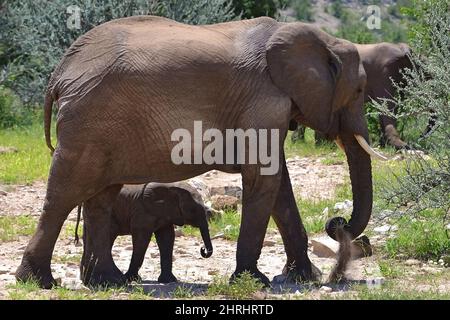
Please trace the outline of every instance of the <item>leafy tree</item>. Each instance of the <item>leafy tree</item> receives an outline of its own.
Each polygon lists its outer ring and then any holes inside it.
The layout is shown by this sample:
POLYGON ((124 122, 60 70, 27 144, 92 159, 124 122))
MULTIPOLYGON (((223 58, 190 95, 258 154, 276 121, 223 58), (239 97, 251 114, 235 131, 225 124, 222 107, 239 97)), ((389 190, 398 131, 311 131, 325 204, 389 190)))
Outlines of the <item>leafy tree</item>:
POLYGON ((107 21, 117 18, 145 14, 151 14, 169 17, 178 21, 193 24, 203 24, 220 22, 232 20, 236 17, 230 0, 90 0, 61 0, 57 1, 37 0, 3 0, 0 4, 0 84, 11 89, 20 96, 25 105, 34 105, 42 102, 47 79, 64 52, 77 37, 98 25, 107 21), (76 18, 79 12, 79 20, 76 18))

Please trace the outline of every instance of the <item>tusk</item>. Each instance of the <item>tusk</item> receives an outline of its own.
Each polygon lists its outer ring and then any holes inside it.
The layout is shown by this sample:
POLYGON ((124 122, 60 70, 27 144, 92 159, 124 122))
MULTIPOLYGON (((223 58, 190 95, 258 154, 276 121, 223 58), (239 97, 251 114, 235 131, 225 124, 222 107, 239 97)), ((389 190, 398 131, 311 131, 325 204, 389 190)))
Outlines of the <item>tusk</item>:
POLYGON ((362 136, 358 135, 354 135, 355 138, 361 147, 371 156, 379 159, 385 161, 386 161, 389 159, 372 149, 367 142, 362 136))
POLYGON ((345 153, 345 148, 340 137, 337 137, 335 141, 335 142, 340 149, 345 153))

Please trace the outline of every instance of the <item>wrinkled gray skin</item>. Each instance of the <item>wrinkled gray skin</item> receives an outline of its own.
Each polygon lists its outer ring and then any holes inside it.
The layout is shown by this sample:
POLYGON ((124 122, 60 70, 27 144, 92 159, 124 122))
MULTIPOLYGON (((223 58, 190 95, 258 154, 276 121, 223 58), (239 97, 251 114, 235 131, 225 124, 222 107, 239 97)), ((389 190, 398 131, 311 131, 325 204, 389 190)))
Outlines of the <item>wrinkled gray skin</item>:
POLYGON ((57 122, 57 144, 53 156, 43 211, 35 233, 28 245, 15 277, 21 280, 34 278, 46 289, 54 284, 50 266, 53 249, 63 223, 72 209, 82 202, 90 205, 85 220, 90 238, 86 243, 84 262, 96 261, 88 280, 90 284, 121 285, 126 279, 115 265, 108 247, 103 244, 110 241, 110 221, 112 204, 124 184, 180 181, 214 169, 242 175, 243 185, 242 216, 236 254, 236 269, 232 278, 247 270, 267 285, 269 279, 257 269, 257 264, 270 215, 276 223, 282 236, 287 256, 285 271, 298 280, 317 280, 317 274, 307 254, 308 241, 296 204, 285 162, 283 144, 291 119, 341 139, 346 149, 353 191, 354 211, 346 229, 353 239, 364 230, 370 217, 372 206, 371 161, 353 136, 357 134, 369 139, 363 111, 363 90, 366 78, 356 47, 350 42, 335 38, 313 26, 301 23, 280 23, 267 17, 206 26, 190 26, 160 17, 142 16, 115 20, 96 27, 75 41, 66 53, 50 79, 44 107, 45 111, 46 141, 50 147, 50 114, 53 100, 59 107, 57 122), (194 120, 202 120, 203 130, 215 128, 224 133, 226 128, 279 129, 278 151, 280 167, 274 175, 260 175, 262 164, 223 164, 175 165, 171 159, 171 150, 179 141, 171 141, 171 133, 178 128, 188 129, 193 135, 194 120))
MULTIPOLYGON (((202 203, 196 200, 193 195, 180 184, 166 184, 151 183, 143 185, 125 185, 115 200, 111 210, 110 245, 110 251, 118 235, 132 235, 133 251, 129 268, 125 275, 127 281, 140 280, 138 272, 143 262, 146 250, 154 233, 160 254, 161 273, 157 281, 165 283, 178 281, 172 272, 173 250, 175 236, 174 225, 182 226, 186 224, 200 229, 204 244, 201 250, 201 255, 206 258, 211 256, 213 249, 210 238, 207 219, 207 210, 202 203)), ((81 274, 89 276, 92 271, 81 270, 81 274)), ((91 264, 83 260, 87 258, 83 255, 82 267, 91 264)), ((84 235, 85 242, 89 241, 89 232, 84 235)), ((85 207, 84 214, 88 214, 89 207, 85 207)), ((82 280, 89 283, 88 279, 82 280)))
MULTIPOLYGON (((388 99, 395 97, 396 91, 392 83, 391 78, 400 85, 402 82, 402 75, 401 71, 406 68, 412 68, 413 66, 409 57, 410 49, 407 44, 401 43, 397 44, 391 43, 379 43, 377 44, 355 44, 357 48, 367 76, 367 83, 365 89, 365 94, 364 103, 369 102, 373 99, 378 102, 382 103, 383 97, 388 99)), ((401 138, 396 128, 396 119, 387 115, 380 115, 379 120, 381 131, 380 144, 383 146, 387 144, 397 149, 408 148, 408 146, 401 138)), ((293 139, 304 139, 304 127, 296 128, 295 123, 292 123, 290 129, 297 130, 293 135, 293 139)), ((316 142, 319 143, 325 139, 325 135, 323 133, 316 131, 315 136, 316 142)), ((395 113, 396 105, 388 101, 387 106, 391 113, 395 113)))

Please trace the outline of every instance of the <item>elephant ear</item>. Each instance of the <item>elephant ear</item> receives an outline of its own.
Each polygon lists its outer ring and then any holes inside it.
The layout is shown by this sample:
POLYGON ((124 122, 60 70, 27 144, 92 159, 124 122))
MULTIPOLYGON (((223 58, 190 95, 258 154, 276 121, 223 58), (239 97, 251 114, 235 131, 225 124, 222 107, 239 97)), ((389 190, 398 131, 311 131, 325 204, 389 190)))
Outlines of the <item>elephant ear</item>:
POLYGON ((177 220, 178 223, 182 221, 182 224, 177 224, 182 226, 185 222, 186 218, 189 214, 189 208, 190 210, 189 203, 195 200, 193 200, 190 194, 187 190, 177 187, 169 187, 169 192, 173 195, 176 200, 178 204, 179 211, 176 216, 177 220))
POLYGON ((324 32, 312 26, 301 23, 290 23, 282 26, 271 36, 266 45, 266 58, 270 76, 274 84, 283 92, 291 98, 301 113, 302 123, 316 130, 327 132, 331 124, 335 89, 342 70, 342 64, 339 58, 331 49, 336 40, 324 32))

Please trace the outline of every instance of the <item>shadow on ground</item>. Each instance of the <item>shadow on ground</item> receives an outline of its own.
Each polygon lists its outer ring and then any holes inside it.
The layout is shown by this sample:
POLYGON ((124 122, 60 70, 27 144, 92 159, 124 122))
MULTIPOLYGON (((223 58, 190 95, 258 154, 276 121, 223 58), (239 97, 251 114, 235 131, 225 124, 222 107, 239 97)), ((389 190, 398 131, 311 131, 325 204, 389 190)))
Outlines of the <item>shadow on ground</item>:
MULTIPOLYGON (((175 282, 166 284, 148 280, 138 283, 134 283, 130 285, 129 289, 142 288, 143 292, 156 298, 184 298, 183 293, 188 294, 191 296, 205 296, 208 289, 208 283, 175 282)), ((326 286, 332 289, 332 291, 339 291, 344 292, 350 290, 353 285, 366 284, 367 280, 347 280, 340 283, 286 283, 272 282, 271 287, 267 289, 266 293, 279 295, 283 294, 296 293, 294 292, 305 293, 314 290, 319 290, 322 286, 326 286)))

